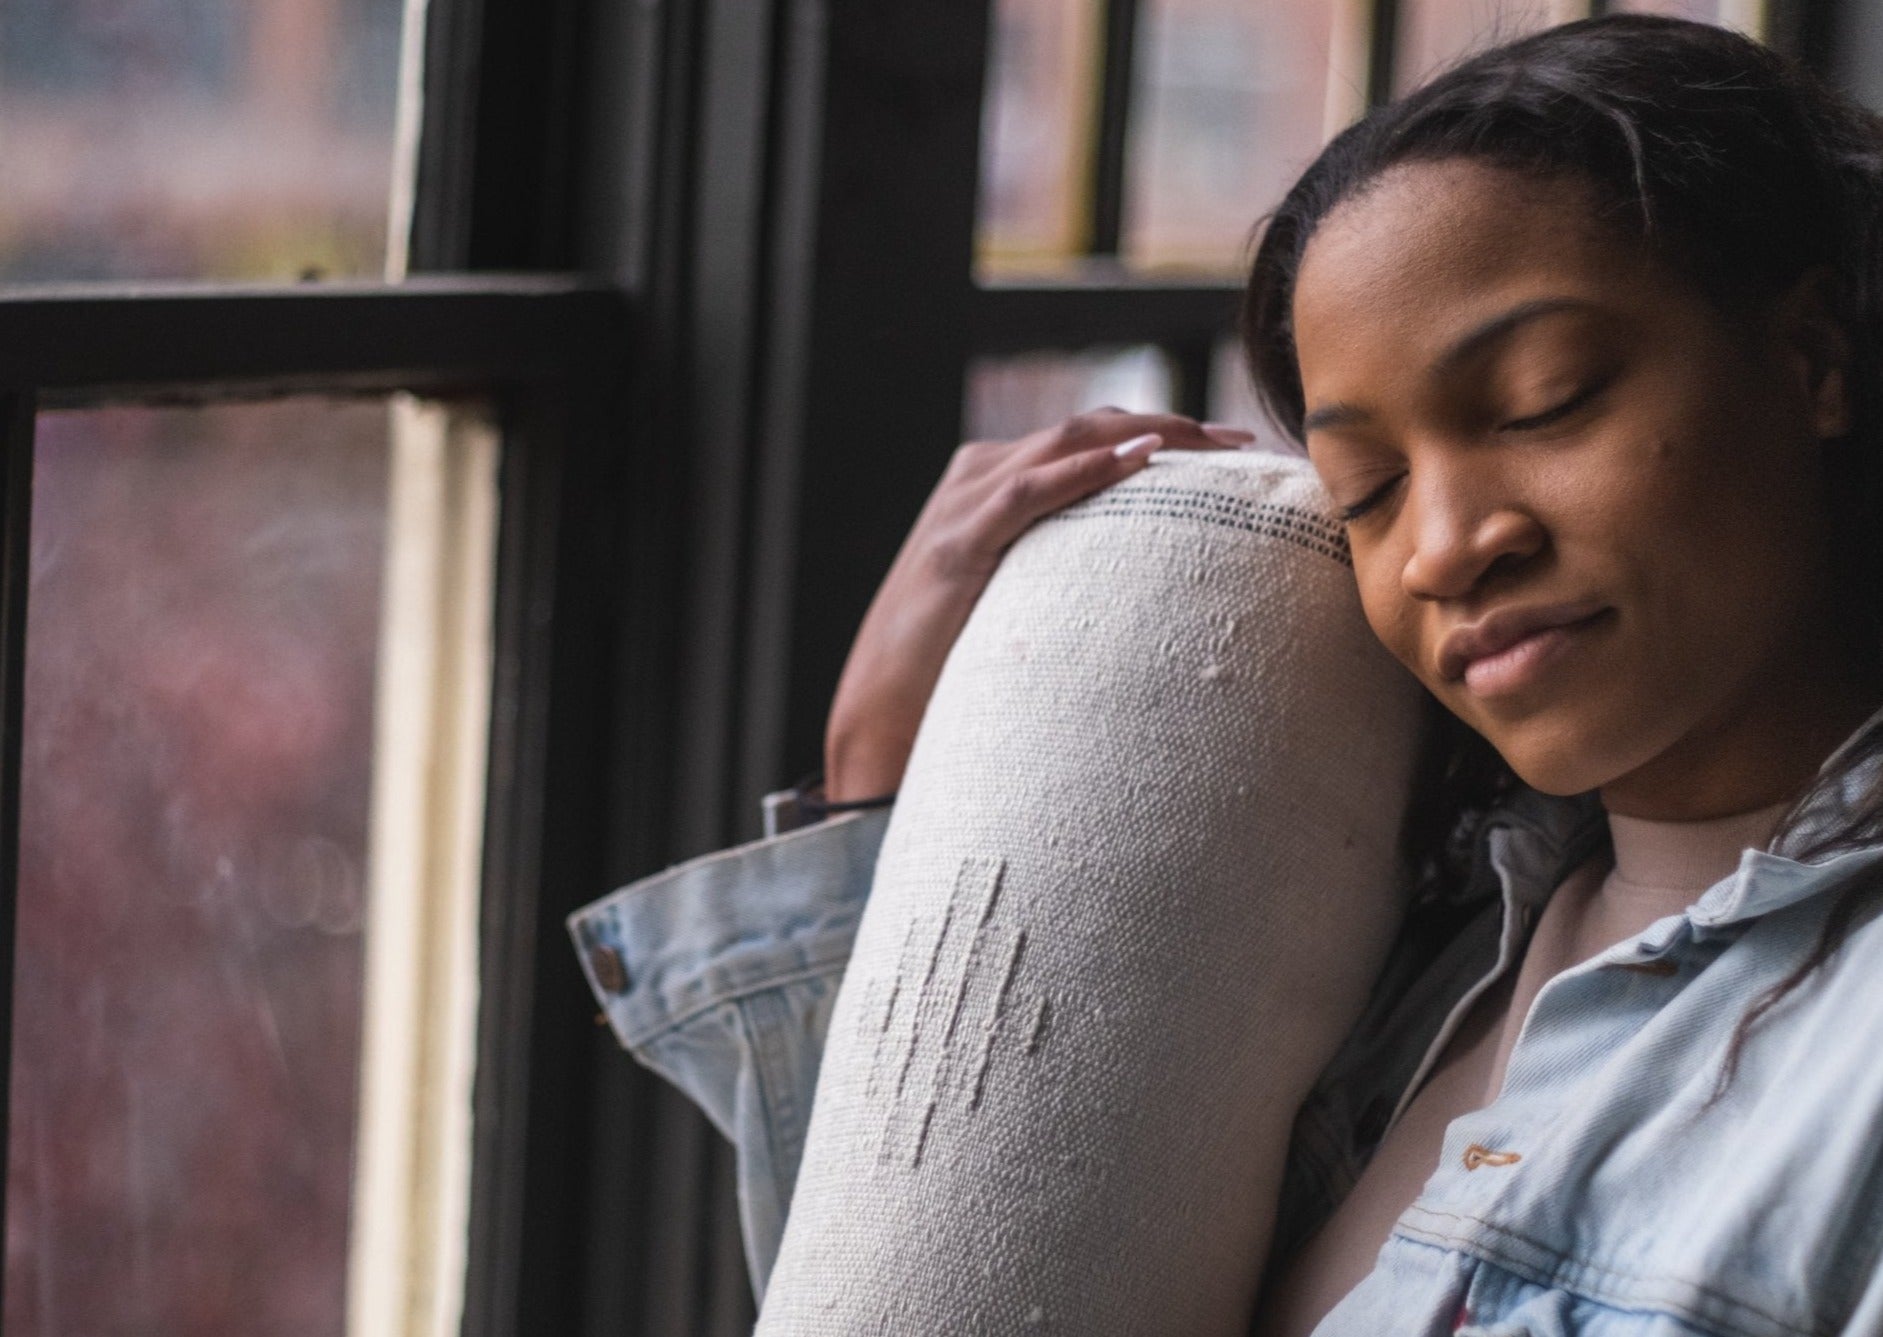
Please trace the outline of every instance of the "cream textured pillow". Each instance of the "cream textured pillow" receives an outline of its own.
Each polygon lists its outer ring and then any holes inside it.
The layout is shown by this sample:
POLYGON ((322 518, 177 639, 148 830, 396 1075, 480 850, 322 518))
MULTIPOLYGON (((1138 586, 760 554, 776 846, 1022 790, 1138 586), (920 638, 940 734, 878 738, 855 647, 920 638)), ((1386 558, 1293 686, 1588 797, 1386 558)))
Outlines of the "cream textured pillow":
POLYGON ((1165 452, 1134 476, 1033 526, 1010 550, 956 642, 923 720, 831 1020, 802 1164, 757 1330, 761 1334, 1165 1334, 1242 1336, 1269 1239, 1293 1113, 1357 1017, 1402 916, 1404 883, 1394 853, 1419 724, 1419 689, 1364 625, 1341 529, 1305 460, 1266 453, 1165 452))

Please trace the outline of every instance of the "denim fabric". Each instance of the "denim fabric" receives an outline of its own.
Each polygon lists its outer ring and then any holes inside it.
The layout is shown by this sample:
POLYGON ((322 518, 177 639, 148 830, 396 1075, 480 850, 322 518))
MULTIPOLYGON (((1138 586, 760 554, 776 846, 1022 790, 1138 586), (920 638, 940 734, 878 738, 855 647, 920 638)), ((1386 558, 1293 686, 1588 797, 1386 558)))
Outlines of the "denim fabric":
POLYGON ((736 1147, 738 1195, 744 1246, 755 1294, 761 1296, 776 1255, 803 1146, 825 1034, 891 809, 853 812, 696 859, 622 888, 570 915, 568 924, 589 981, 618 1040, 634 1057, 684 1091, 736 1147))
MULTIPOLYGON (((1788 843, 1743 854, 1739 866, 1687 908, 1549 980, 1531 1004, 1496 1101, 1451 1122, 1436 1171, 1396 1224, 1372 1272, 1322 1321, 1316 1337, 1459 1334, 1469 1337, 1691 1337, 1808 1337, 1883 1333, 1883 923, 1867 908, 1850 938, 1812 980, 1753 1028, 1735 1081, 1708 1107, 1730 1034, 1749 1003, 1808 954, 1839 887, 1883 872, 1883 845, 1806 864, 1785 855, 1788 843)), ((741 1214, 754 1289, 762 1298, 803 1144, 825 1028, 890 810, 847 815, 717 853, 629 885, 569 916, 587 974, 622 1045, 688 1093, 739 1149, 741 1214)), ((1518 963, 1541 908, 1562 878, 1608 836, 1595 796, 1559 798, 1521 789, 1480 827, 1465 885, 1410 915, 1365 1011, 1296 1118, 1271 1260, 1302 1244, 1347 1194, 1380 1138, 1405 1109, 1474 999, 1518 963)), ((1835 817, 1873 773, 1865 769, 1811 823, 1835 817)), ((1881 710, 1843 745, 1883 723, 1881 710)))

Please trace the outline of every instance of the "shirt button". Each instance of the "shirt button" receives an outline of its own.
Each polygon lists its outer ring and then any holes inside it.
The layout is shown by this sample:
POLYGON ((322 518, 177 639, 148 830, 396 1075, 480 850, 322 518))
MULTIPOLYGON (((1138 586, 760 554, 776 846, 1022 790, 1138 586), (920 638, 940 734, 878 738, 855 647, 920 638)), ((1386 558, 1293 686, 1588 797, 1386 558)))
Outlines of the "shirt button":
POLYGON ((1364 1108, 1354 1128, 1354 1142, 1356 1149, 1365 1150, 1377 1145, 1382 1138, 1391 1114, 1391 1106, 1384 1097, 1375 1097, 1364 1108))
POLYGON ((1481 1167, 1500 1167, 1514 1164, 1522 1159, 1521 1154, 1513 1151, 1503 1150, 1496 1150, 1474 1143, 1467 1147, 1463 1155, 1463 1162, 1466 1170, 1474 1170, 1481 1167))
POLYGON ((602 989, 611 994, 621 994, 626 992, 629 986, 628 975, 618 949, 605 945, 597 945, 590 950, 588 959, 595 979, 602 989))

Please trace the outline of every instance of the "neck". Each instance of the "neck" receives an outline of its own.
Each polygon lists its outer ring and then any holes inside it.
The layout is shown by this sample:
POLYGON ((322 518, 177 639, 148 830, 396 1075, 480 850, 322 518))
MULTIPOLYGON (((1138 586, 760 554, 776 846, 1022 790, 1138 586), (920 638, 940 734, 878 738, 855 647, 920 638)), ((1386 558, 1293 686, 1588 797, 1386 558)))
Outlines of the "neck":
POLYGON ((1845 660, 1827 655, 1812 666, 1807 656, 1793 661, 1791 671, 1758 679, 1755 703, 1735 696, 1674 745, 1640 767, 1599 788, 1602 804, 1608 812, 1651 821, 1701 821, 1747 812, 1792 798, 1812 779, 1829 755, 1883 703, 1883 679, 1859 671, 1845 660))
POLYGON ((1669 897, 1688 901, 1733 871, 1744 848, 1766 848, 1787 804, 1782 802, 1721 818, 1694 822, 1666 822, 1648 821, 1612 813, 1608 815, 1613 867, 1596 895, 1611 902, 1635 902, 1669 897))

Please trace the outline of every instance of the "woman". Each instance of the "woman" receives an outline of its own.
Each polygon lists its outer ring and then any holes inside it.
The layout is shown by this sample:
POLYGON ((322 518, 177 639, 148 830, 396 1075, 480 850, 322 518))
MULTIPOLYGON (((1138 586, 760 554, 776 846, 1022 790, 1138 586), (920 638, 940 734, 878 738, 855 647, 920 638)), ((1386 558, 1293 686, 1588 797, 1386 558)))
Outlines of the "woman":
MULTIPOLYGON (((1368 625, 1432 694, 1438 742, 1412 830, 1421 894, 1367 1012, 1303 1109, 1255 1331, 1270 1336, 1402 1333, 1883 1333, 1883 1063, 1883 617, 1883 287, 1883 126, 1769 51, 1725 30, 1641 15, 1571 23, 1473 57, 1337 137, 1266 222, 1243 308, 1250 367, 1268 411, 1304 448, 1344 518, 1368 625)), ((877 810, 828 824, 821 868, 853 898, 942 660, 1003 548, 1036 517, 1114 481, 1158 447, 1221 448, 1232 434, 1182 419, 1108 410, 1018 441, 964 446, 923 511, 860 630, 829 721, 825 798, 877 810)), ((769 1052, 703 1059, 698 1034, 659 1055, 646 1014, 625 1027, 619 997, 610 1013, 643 1058, 699 1091, 807 1059, 779 1038, 769 1052)), ((735 1127, 722 1098, 720 1123, 787 1182, 802 1124, 735 1127)), ((748 849, 749 902, 788 882, 776 840, 748 849)), ((584 947, 631 950, 614 925, 582 911, 574 925, 584 947)), ((798 1035, 828 1017, 827 990, 797 997, 798 1035)))

